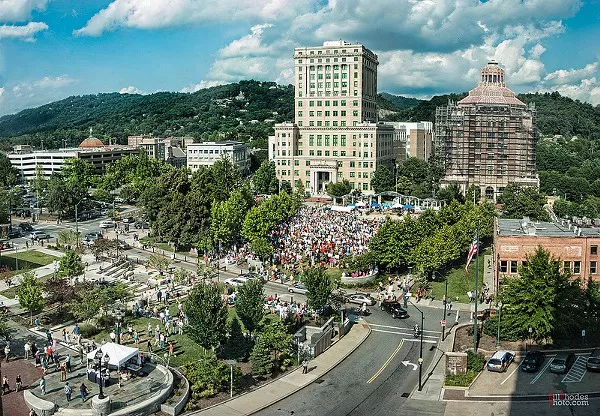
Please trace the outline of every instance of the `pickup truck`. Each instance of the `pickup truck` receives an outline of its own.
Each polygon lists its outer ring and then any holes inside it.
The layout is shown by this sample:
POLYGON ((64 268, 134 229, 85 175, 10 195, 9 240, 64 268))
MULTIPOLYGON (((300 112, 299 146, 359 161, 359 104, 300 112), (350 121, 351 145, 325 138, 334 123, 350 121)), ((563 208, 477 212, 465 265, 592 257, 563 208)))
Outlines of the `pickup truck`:
POLYGON ((382 301, 381 304, 381 310, 387 312, 391 314, 392 318, 408 318, 408 312, 402 306, 399 302, 395 301, 382 301))

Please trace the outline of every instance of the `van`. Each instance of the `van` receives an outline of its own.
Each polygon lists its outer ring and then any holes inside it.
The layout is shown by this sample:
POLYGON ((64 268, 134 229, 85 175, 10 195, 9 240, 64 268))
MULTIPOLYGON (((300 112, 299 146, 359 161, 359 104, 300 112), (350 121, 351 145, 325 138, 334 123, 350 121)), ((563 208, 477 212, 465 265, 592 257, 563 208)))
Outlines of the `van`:
POLYGON ((507 369, 514 359, 515 353, 511 351, 501 350, 494 353, 487 363, 487 367, 488 371, 499 372, 503 372, 507 370, 507 369))

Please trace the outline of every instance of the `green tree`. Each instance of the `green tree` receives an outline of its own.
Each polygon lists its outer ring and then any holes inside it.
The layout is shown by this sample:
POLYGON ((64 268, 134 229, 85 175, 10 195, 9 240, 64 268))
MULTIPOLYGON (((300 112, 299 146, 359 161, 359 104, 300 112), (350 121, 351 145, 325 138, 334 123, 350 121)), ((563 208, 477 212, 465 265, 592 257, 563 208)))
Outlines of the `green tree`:
POLYGON ((0 187, 6 188, 14 186, 17 182, 19 175, 19 171, 11 165, 10 159, 3 153, 0 152, 0 187))
POLYGON ((22 274, 22 279, 17 292, 18 299, 21 306, 30 312, 31 325, 33 322, 32 314, 41 311, 44 305, 43 289, 41 284, 34 272, 26 272, 22 274))
MULTIPOLYGON (((230 384, 230 368, 224 363, 216 358, 217 357, 211 351, 201 355, 199 359, 185 363, 183 367, 186 377, 190 382, 192 394, 192 398, 196 400, 203 398, 213 397, 221 391, 228 391, 230 384)), ((234 388, 239 383, 241 372, 236 365, 233 372, 233 380, 234 388)))
POLYGON ((77 254, 74 250, 66 250, 64 256, 59 260, 58 275, 60 277, 65 277, 71 279, 84 273, 85 267, 82 261, 81 256, 77 254))
POLYGON ((210 349, 216 347, 220 341, 224 339, 227 327, 227 319, 228 315, 227 306, 218 287, 209 285, 197 285, 191 292, 185 304, 185 311, 188 315, 189 325, 185 327, 187 333, 191 339, 206 349, 210 349))
POLYGON ((252 178, 253 188, 256 193, 261 194, 273 194, 278 193, 279 187, 279 181, 277 180, 276 173, 275 163, 265 160, 257 170, 252 178))
POLYGON ((62 230, 57 233, 57 239, 59 243, 66 244, 73 244, 73 245, 77 244, 80 238, 80 237, 75 231, 66 229, 68 230, 62 230))
POLYGON ((246 183, 243 187, 232 191, 227 201, 213 202, 211 213, 211 232, 216 243, 216 245, 220 244, 228 246, 241 238, 241 231, 247 213, 254 204, 254 200, 248 184, 246 183))
MULTIPOLYGON (((439 190, 435 198, 439 200, 445 200, 447 204, 454 200, 458 201, 462 203, 465 199, 460 190, 459 185, 455 183, 451 183, 450 185, 446 187, 439 190)), ((472 202, 472 197, 471 200, 472 202)))
POLYGON ((338 198, 347 195, 351 192, 352 188, 350 182, 346 179, 339 182, 329 182, 327 185, 327 193, 331 196, 338 198))
POLYGON ((252 334, 259 326, 264 316, 264 309, 265 297, 262 284, 257 278, 249 281, 237 289, 237 294, 236 311, 245 328, 252 334))
POLYGON ((395 181, 394 172, 388 166, 384 165, 379 165, 375 171, 371 180, 371 185, 375 193, 381 193, 387 191, 391 191, 395 190, 395 181))
POLYGON ((246 340, 242 332, 240 321, 237 317, 234 317, 229 326, 229 334, 224 350, 224 356, 228 359, 234 359, 238 361, 247 361, 249 350, 250 345, 246 340))
POLYGON ((567 336, 581 329, 580 320, 585 306, 579 280, 572 281, 568 273, 560 273, 560 262, 552 256, 540 246, 535 252, 527 257, 527 261, 519 270, 519 278, 505 278, 502 283, 499 298, 503 303, 502 314, 502 325, 511 330, 512 335, 521 339, 531 338, 538 342, 550 342, 554 337, 567 336), (532 328, 531 335, 528 328, 532 328))
POLYGON ((533 220, 546 221, 550 221, 549 216, 544 207, 546 200, 545 196, 540 193, 536 188, 518 186, 520 185, 510 184, 504 189, 500 199, 503 206, 503 215, 507 218, 519 218, 528 217, 533 220))
POLYGON ((15 331, 8 323, 8 319, 6 315, 7 314, 0 314, 0 339, 3 339, 4 341, 8 341, 11 339, 12 335, 15 331))
POLYGON ((303 281, 308 290, 307 297, 309 306, 314 310, 318 310, 329 304, 330 298, 334 288, 334 284, 332 279, 329 274, 327 274, 323 268, 311 268, 306 271, 303 276, 303 281))
POLYGON ((475 185, 470 185, 467 191, 465 196, 465 200, 470 201, 479 201, 481 198, 481 188, 475 185))
POLYGON ((279 320, 270 320, 265 317, 265 322, 258 336, 266 344, 270 351, 274 353, 274 361, 278 363, 279 357, 279 353, 288 351, 291 345, 291 335, 287 333, 286 328, 283 322, 279 320))
POLYGON ((267 340, 259 336, 250 354, 250 358, 252 373, 257 376, 268 377, 272 374, 273 369, 274 365, 271 356, 271 351, 267 342, 267 340))

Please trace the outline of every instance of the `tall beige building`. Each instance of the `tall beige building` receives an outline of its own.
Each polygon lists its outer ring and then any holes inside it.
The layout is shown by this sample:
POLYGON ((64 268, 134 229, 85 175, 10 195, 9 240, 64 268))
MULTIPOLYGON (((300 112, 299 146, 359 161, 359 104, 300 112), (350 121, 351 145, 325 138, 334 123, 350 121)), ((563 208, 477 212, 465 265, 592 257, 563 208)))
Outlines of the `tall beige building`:
POLYGON ((377 122, 377 56, 362 45, 339 41, 325 42, 323 46, 296 48, 294 53, 295 69, 295 122, 288 122, 275 125, 275 135, 270 138, 269 151, 276 165, 277 178, 297 185, 301 182, 310 193, 324 193, 328 183, 348 179, 354 189, 358 189, 365 193, 371 193, 370 179, 379 164, 392 165, 394 160, 393 145, 394 128, 377 122))

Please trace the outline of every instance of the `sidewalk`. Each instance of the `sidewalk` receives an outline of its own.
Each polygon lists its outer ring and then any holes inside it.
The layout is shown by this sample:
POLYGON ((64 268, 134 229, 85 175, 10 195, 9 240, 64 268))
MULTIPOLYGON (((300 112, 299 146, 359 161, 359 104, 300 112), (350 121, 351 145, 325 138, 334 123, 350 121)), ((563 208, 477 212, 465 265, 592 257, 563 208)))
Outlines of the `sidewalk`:
POLYGON ((222 403, 190 414, 202 414, 202 416, 234 416, 249 415, 259 411, 285 398, 307 386, 327 373, 340 363, 362 344, 371 332, 370 327, 361 320, 353 326, 347 335, 333 345, 325 352, 310 362, 308 374, 302 374, 301 367, 284 376, 250 392, 246 393, 222 403))

